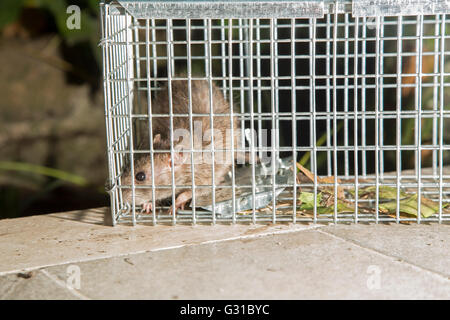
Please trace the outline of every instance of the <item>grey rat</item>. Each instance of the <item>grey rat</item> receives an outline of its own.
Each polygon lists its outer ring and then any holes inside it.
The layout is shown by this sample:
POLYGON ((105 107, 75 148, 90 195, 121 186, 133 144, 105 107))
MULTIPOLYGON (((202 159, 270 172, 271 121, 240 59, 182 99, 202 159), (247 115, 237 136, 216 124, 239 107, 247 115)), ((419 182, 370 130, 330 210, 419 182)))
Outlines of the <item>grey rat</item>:
MULTIPOLYGON (((190 135, 185 136, 179 133, 190 132, 190 122, 188 116, 173 117, 174 149, 173 160, 170 151, 169 89, 166 85, 152 101, 152 114, 164 114, 168 117, 152 117, 153 150, 167 150, 167 152, 153 154, 154 160, 154 186, 172 185, 172 168, 175 172, 176 199, 169 212, 175 212, 179 208, 183 208, 192 198, 192 178, 191 153, 182 151, 191 148, 190 135)), ((194 152, 194 180, 196 197, 208 194, 213 188, 200 186, 205 185, 212 185, 212 170, 211 149, 210 82, 205 80, 191 80, 191 102, 193 114, 208 114, 204 116, 192 116, 192 124, 201 131, 192 129, 193 133, 194 150, 202 150, 202 152, 194 152)), ((152 182, 151 159, 149 154, 135 154, 134 169, 134 182, 136 186, 148 186, 148 188, 135 188, 135 205, 142 205, 145 212, 149 213, 152 209, 152 182)), ((233 131, 231 131, 231 123, 230 116, 213 116, 213 123, 214 145, 215 150, 226 149, 231 149, 231 140, 233 136, 235 150, 240 146, 240 122, 235 115, 233 119, 233 131)), ((189 101, 188 80, 172 80, 171 85, 173 115, 189 113, 189 101)), ((214 178, 216 185, 220 184, 230 170, 232 163, 231 151, 214 151, 214 178)), ((231 114, 231 107, 215 84, 211 82, 213 109, 213 114, 231 114)), ((155 188, 155 201, 163 200, 172 196, 172 189, 163 189, 155 188)), ((122 179, 122 185, 132 185, 131 169, 126 167, 122 179)), ((132 203, 132 189, 123 189, 124 202, 132 203)), ((235 159, 245 161, 245 153, 236 151, 235 159)), ((148 140, 144 145, 149 148, 148 140)))

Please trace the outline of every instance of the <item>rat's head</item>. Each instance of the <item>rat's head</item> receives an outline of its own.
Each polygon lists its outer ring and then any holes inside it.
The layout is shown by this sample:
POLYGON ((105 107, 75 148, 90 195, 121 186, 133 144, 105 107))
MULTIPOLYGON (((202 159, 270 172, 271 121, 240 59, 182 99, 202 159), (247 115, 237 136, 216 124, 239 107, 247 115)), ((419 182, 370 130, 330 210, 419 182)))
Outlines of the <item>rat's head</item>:
MULTIPOLYGON (((134 185, 135 205, 140 205, 144 203, 152 201, 152 171, 151 158, 149 154, 139 154, 134 157, 134 176, 132 176, 129 163, 125 166, 121 181, 123 186, 129 186, 129 188, 122 189, 123 198, 124 202, 132 205, 132 191, 131 187, 134 179, 134 185)), ((158 152, 153 153, 153 177, 154 186, 163 186, 172 185, 172 168, 177 172, 185 161, 182 153, 178 152, 174 152, 174 157, 173 162, 170 152, 170 143, 166 141, 161 141, 161 137, 158 133, 153 139, 153 150, 168 150, 162 153, 158 152)), ((161 200, 171 195, 171 189, 155 189, 155 200, 161 200)))

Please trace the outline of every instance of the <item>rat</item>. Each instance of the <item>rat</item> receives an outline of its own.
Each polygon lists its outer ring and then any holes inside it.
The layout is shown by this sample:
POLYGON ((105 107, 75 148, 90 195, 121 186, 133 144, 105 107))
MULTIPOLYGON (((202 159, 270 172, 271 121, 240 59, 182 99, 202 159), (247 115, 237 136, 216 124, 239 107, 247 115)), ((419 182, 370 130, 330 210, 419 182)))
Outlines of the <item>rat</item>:
MULTIPOLYGON (((192 114, 207 114, 192 117, 193 144, 194 149, 202 152, 194 152, 194 181, 196 198, 210 193, 213 188, 200 186, 213 184, 212 177, 211 130, 214 136, 213 142, 215 150, 223 150, 214 152, 214 175, 215 185, 222 184, 232 165, 231 148, 231 139, 234 138, 234 149, 240 147, 240 122, 237 117, 233 116, 233 131, 231 131, 230 106, 220 89, 212 82, 205 80, 191 80, 191 98, 192 114), (211 129, 210 90, 212 96, 213 114, 229 114, 224 116, 213 116, 213 131, 211 129)), ((173 143, 174 147, 173 158, 170 152, 170 142, 169 91, 166 84, 152 101, 152 114, 160 114, 168 116, 152 118, 153 148, 164 152, 153 152, 153 169, 155 186, 172 186, 172 169, 175 176, 176 194, 175 203, 169 208, 169 213, 176 213, 178 208, 184 209, 185 205, 192 199, 192 178, 191 153, 182 151, 191 149, 190 125, 189 116, 173 116, 173 143)), ((122 178, 122 185, 131 185, 133 179, 136 186, 148 186, 148 188, 135 188, 135 205, 142 205, 143 211, 149 214, 152 210, 152 175, 150 154, 135 154, 134 167, 134 177, 131 176, 131 170, 129 166, 124 171, 122 178)), ((171 84, 172 102, 172 115, 189 114, 189 85, 187 80, 172 80, 171 84)), ((155 188, 155 201, 160 201, 172 197, 172 188, 155 188)), ((123 189, 124 202, 132 203, 132 189, 123 189)), ((245 152, 236 152, 235 160, 246 161, 245 152)), ((145 146, 150 147, 147 139, 145 146)))

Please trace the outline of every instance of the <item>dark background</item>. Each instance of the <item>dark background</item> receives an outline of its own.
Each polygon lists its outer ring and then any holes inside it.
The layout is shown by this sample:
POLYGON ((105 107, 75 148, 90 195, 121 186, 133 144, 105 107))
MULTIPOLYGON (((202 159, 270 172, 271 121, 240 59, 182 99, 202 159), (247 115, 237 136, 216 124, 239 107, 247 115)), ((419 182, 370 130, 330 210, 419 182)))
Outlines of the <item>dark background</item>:
POLYGON ((1 0, 0 5, 0 59, 1 63, 0 82, 0 188, 0 218, 6 218, 109 205, 109 200, 104 188, 107 173, 104 110, 101 76, 101 49, 98 45, 100 37, 98 1, 90 0, 79 1, 51 0, 1 0), (78 5, 81 10, 81 29, 68 30, 65 22, 69 16, 66 11, 69 5, 78 5))
MULTIPOLYGON (((104 190, 107 173, 105 128, 101 62, 99 11, 97 0, 1 0, 0 5, 0 123, 0 219, 52 212, 104 206, 109 204, 108 196, 104 190), (81 30, 67 30, 66 23, 68 16, 66 10, 69 5, 78 5, 81 9, 81 30)), ((406 120, 402 121, 402 145, 414 144, 414 120, 406 120)), ((433 121, 423 119, 421 143, 430 144, 433 129, 433 121)), ((395 122, 384 121, 385 144, 395 144, 395 122)), ((414 109, 414 92, 405 88, 402 92, 402 109, 409 110, 414 109)), ((309 123, 297 131, 299 146, 310 146, 309 123)), ((309 90, 297 92, 297 101, 304 101, 298 111, 309 111, 309 90)), ((346 129, 350 138, 349 145, 353 145, 353 133, 351 124, 344 130, 338 122, 338 144, 342 145, 346 129)), ((279 95, 281 111, 290 111, 290 93, 284 92, 279 95)), ((395 110, 396 96, 386 91, 384 103, 385 110, 395 110)), ((414 167, 414 153, 403 153, 402 168, 407 169, 414 167)), ((414 73, 415 58, 403 58, 402 72, 414 73)), ((316 93, 317 111, 325 111, 326 99, 325 91, 316 93)), ((395 170, 395 154, 386 153, 385 171, 395 170)), ((374 144, 374 122, 368 121, 367 126, 367 144, 374 144)), ((307 60, 297 63, 297 75, 310 74, 307 60)), ((290 61, 279 63, 279 75, 290 75, 290 61)), ((326 154, 318 155, 319 172, 326 174, 326 154)), ((374 93, 368 90, 366 110, 374 110, 374 93)), ((322 137, 328 125, 323 121, 317 123, 317 138, 322 137)), ((367 59, 366 74, 373 74, 375 69, 375 59, 367 59)), ((396 73, 396 63, 385 61, 385 73, 396 73)), ((433 101, 423 91, 423 108, 433 108, 433 101)), ((366 165, 369 173, 374 171, 373 154, 369 153, 366 165)), ((431 165, 431 152, 424 152, 422 156, 423 166, 431 165)), ((402 46, 405 52, 416 52, 415 44, 404 42, 402 46)), ((317 61, 316 74, 325 74, 325 62, 317 61)), ((424 72, 433 72, 433 62, 423 61, 424 72)), ((338 90, 338 109, 343 110, 343 90, 338 90)), ((309 52, 308 44, 298 44, 296 52, 309 52)), ((374 42, 368 42, 366 52, 375 52, 374 42)), ((395 43, 385 43, 385 53, 396 47, 395 43)), ((325 54, 325 45, 317 45, 317 54, 325 54)), ((402 84, 413 83, 418 79, 409 77, 402 80, 402 84)), ((281 144, 291 145, 290 135, 286 135, 281 144)), ((279 54, 289 54, 289 48, 280 46, 279 54)), ((338 74, 344 74, 343 64, 338 62, 338 74)), ((433 51, 434 43, 424 42, 424 46, 433 51)), ((404 32, 415 32, 415 26, 405 27, 404 32)), ((279 37, 289 37, 289 31, 280 31, 279 37)), ((319 28, 318 37, 325 37, 324 30, 319 28)), ((286 123, 285 131, 290 132, 290 123, 286 123)), ((350 100, 348 104, 352 105, 352 91, 349 91, 350 100)), ((339 36, 344 37, 344 30, 339 30, 339 36)), ((352 74, 353 59, 348 72, 352 74)), ((339 44, 338 51, 344 50, 343 45, 339 44)), ((306 154, 300 153, 299 158, 306 154)))

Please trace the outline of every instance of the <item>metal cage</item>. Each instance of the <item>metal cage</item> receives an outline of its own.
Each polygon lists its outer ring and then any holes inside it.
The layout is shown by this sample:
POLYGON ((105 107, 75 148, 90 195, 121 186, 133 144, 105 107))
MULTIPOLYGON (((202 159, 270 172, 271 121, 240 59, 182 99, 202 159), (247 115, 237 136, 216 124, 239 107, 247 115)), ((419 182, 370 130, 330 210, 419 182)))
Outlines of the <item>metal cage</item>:
MULTIPOLYGON (((450 222, 450 123, 450 1, 442 0, 253 1, 168 1, 123 0, 102 2, 101 15, 109 186, 113 223, 174 223, 345 222, 450 222), (191 166, 191 183, 178 186, 173 161, 166 186, 156 185, 155 159, 160 152, 175 157, 174 130, 177 116, 192 124, 192 101, 185 114, 175 114, 173 89, 178 80, 187 83, 188 97, 192 98, 193 83, 198 80, 207 84, 208 105, 213 112, 213 88, 217 87, 230 109, 220 120, 238 124, 239 138, 224 150, 232 155, 240 149, 249 161, 239 164, 233 159, 228 172, 218 184, 212 161, 211 183, 203 185, 210 191, 196 198, 201 187, 195 183, 196 174, 193 159, 197 150, 192 147, 183 149, 191 166), (165 131, 171 142, 166 151, 154 148, 157 118, 166 117, 170 124, 165 131), (136 162, 138 158, 148 161, 152 182, 143 186, 137 182, 136 162), (182 188, 192 190, 194 195, 184 208, 168 212, 182 188), (162 114, 154 114, 155 100, 168 89, 168 109, 162 114), (152 211, 145 212, 135 196, 143 190, 147 192, 152 211), (159 187, 171 190, 168 199, 154 199, 159 187), (132 179, 127 183, 124 175, 129 175, 132 179), (125 193, 132 195, 127 202, 125 193)), ((204 114, 215 124, 217 114, 204 114)))

